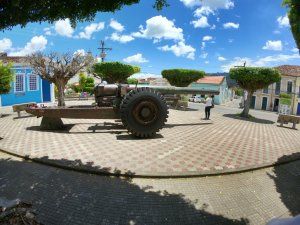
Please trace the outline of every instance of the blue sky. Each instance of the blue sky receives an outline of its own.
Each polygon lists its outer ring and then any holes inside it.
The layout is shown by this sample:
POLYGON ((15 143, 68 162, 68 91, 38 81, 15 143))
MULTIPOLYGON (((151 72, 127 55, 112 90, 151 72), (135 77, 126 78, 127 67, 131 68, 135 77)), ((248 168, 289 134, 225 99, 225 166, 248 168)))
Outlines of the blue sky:
POLYGON ((203 70, 207 72, 223 72, 235 65, 241 65, 246 61, 248 66, 257 66, 270 67, 285 64, 300 65, 300 57, 290 30, 288 19, 286 15, 287 9, 281 5, 282 0, 261 0, 257 1, 247 0, 168 0, 170 6, 159 12, 152 8, 153 0, 141 0, 140 4, 125 7, 120 11, 113 13, 98 13, 94 21, 78 23, 75 29, 71 28, 69 20, 57 21, 53 24, 43 23, 28 24, 25 28, 15 27, 11 30, 6 30, 0 34, 0 51, 6 51, 10 56, 31 54, 36 51, 79 52, 85 53, 90 50, 94 56, 99 54, 100 40, 104 40, 107 47, 113 47, 112 51, 107 52, 106 61, 119 61, 140 66, 143 75, 160 75, 161 70, 171 68, 182 68, 203 70))

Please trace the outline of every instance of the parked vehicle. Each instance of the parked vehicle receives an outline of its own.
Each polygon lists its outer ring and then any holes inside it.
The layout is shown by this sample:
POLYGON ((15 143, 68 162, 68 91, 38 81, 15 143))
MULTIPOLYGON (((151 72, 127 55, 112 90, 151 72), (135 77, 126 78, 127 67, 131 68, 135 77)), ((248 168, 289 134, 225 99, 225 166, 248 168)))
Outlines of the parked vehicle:
POLYGON ((188 101, 193 102, 194 102, 195 96, 191 96, 193 97, 190 97, 188 101))
POLYGON ((195 103, 199 103, 203 102, 203 98, 202 100, 201 96, 196 96, 195 95, 194 100, 195 103))

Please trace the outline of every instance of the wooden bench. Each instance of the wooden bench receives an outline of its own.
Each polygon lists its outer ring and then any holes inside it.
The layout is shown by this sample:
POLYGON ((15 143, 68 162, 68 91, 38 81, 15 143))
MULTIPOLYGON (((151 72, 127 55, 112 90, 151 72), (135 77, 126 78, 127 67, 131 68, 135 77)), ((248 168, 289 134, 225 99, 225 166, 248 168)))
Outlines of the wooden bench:
POLYGON ((16 104, 12 106, 13 110, 13 112, 17 112, 18 113, 18 117, 22 116, 21 115, 21 113, 20 115, 21 111, 25 111, 25 107, 26 109, 27 107, 32 105, 36 105, 36 103, 34 102, 30 102, 28 103, 16 104))
POLYGON ((283 124, 293 123, 292 129, 296 129, 296 124, 299 124, 300 120, 300 116, 290 115, 279 114, 277 122, 280 123, 280 127, 283 127, 283 124))

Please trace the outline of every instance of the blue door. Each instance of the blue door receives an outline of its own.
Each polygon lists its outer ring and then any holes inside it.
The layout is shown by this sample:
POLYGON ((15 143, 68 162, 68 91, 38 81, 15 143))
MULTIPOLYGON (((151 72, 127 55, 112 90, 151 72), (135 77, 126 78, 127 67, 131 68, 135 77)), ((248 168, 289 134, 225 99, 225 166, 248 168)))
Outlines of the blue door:
POLYGON ((298 103, 297 110, 297 115, 300 115, 300 103, 298 103))
POLYGON ((43 99, 43 102, 50 102, 51 100, 51 95, 50 86, 50 82, 48 81, 43 79, 42 82, 43 99))
POLYGON ((252 96, 250 106, 251 109, 254 109, 255 107, 256 100, 256 96, 252 96))
POLYGON ((262 110, 266 110, 267 108, 267 97, 263 97, 262 100, 262 110))

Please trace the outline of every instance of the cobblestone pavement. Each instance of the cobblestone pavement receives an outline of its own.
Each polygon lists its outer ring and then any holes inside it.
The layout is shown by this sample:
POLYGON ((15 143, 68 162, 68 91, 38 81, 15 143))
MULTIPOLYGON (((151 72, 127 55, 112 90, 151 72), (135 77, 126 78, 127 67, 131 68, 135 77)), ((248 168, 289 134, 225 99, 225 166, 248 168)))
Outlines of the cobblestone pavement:
MULTIPOLYGON (((128 134, 121 124, 112 120, 88 120, 80 119, 76 120, 64 119, 64 123, 69 125, 69 130, 60 132, 45 132, 39 130, 40 119, 26 115, 22 119, 14 118, 17 114, 11 114, 0 119, 0 149, 19 155, 37 159, 48 163, 93 171, 100 173, 118 173, 145 176, 177 176, 215 174, 238 171, 256 168, 276 163, 285 155, 292 155, 292 157, 284 157, 285 161, 297 158, 294 153, 299 152, 300 146, 300 131, 291 129, 278 127, 274 120, 259 119, 249 120, 237 119, 235 114, 222 113, 217 105, 213 112, 212 120, 208 121, 200 119, 204 112, 191 109, 186 111, 170 110, 170 117, 164 129, 153 139, 137 139, 128 134)), ((273 114, 267 114, 272 118, 273 114)), ((226 112, 230 111, 228 107, 226 112)))
POLYGON ((47 225, 74 225, 78 224, 91 225, 154 225, 158 224, 165 225, 265 225, 271 218, 295 216, 300 213, 300 161, 269 168, 236 174, 194 178, 156 179, 145 179, 139 178, 127 179, 115 177, 94 175, 60 169, 39 164, 28 161, 22 161, 18 158, 0 153, 0 198, 14 199, 18 198, 24 201, 32 203, 37 212, 39 221, 47 225))

